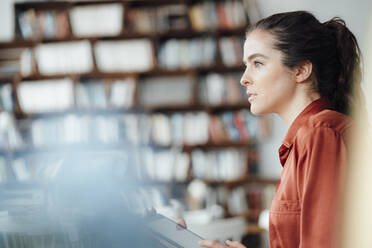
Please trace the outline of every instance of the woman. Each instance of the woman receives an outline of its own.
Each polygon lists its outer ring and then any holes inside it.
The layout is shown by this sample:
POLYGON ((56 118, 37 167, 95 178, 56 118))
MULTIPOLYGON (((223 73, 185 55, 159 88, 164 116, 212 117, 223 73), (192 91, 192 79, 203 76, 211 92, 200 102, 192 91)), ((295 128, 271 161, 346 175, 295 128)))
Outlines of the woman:
MULTIPOLYGON (((353 102, 351 92, 354 87, 360 88, 360 72, 359 59, 360 51, 355 37, 345 25, 344 21, 338 18, 334 18, 322 24, 311 14, 304 11, 297 11, 273 15, 259 22, 248 30, 244 46, 244 61, 246 68, 240 83, 245 86, 252 113, 258 115, 272 113, 278 114, 290 127, 279 150, 280 161, 283 167, 280 181, 277 185, 277 190, 270 209, 269 240, 271 248, 281 248, 334 247, 334 232, 339 195, 341 188, 343 172, 346 166, 347 156, 346 137, 351 125, 351 119, 347 116, 353 102)), ((200 241, 200 246, 210 248, 222 248, 226 246, 215 241, 200 241)), ((242 243, 227 241, 227 246, 243 248, 242 243)))

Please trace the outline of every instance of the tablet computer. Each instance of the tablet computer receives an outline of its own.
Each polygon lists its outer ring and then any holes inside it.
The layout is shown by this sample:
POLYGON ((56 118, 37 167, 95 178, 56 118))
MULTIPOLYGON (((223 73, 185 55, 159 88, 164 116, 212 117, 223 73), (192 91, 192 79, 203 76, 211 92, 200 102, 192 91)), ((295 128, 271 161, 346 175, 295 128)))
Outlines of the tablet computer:
POLYGON ((146 224, 150 229, 151 231, 160 242, 167 247, 174 248, 199 248, 198 242, 204 239, 203 238, 189 230, 185 228, 181 225, 164 216, 160 214, 156 214, 151 216, 146 219, 146 224))

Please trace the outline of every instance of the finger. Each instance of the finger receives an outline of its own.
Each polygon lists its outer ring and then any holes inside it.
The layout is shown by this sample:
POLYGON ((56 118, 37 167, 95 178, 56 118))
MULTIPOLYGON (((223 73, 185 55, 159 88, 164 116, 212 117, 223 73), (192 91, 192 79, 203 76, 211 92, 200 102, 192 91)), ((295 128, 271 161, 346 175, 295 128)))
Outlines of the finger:
POLYGON ((198 242, 199 246, 209 248, 226 248, 226 246, 214 240, 203 240, 198 242))
POLYGON ((146 213, 150 216, 158 214, 157 213, 155 208, 151 207, 152 208, 148 209, 148 213, 146 213))
POLYGON ((187 228, 187 225, 184 219, 180 218, 182 219, 178 219, 177 223, 185 228, 187 228))
POLYGON ((226 240, 226 244, 230 247, 235 248, 246 248, 244 245, 239 242, 235 241, 226 240))

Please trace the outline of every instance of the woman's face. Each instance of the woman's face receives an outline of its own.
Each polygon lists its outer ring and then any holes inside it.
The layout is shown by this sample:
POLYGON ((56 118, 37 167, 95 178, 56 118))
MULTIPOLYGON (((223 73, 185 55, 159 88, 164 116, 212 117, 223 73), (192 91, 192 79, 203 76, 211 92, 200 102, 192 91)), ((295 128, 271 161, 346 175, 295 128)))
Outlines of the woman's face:
POLYGON ((253 114, 282 113, 294 96, 296 86, 295 75, 294 71, 282 64, 282 53, 273 47, 274 41, 274 37, 271 33, 257 29, 253 31, 248 35, 244 44, 244 49, 243 62, 247 66, 241 79, 241 84, 245 86, 248 99, 251 105, 251 111, 253 114))

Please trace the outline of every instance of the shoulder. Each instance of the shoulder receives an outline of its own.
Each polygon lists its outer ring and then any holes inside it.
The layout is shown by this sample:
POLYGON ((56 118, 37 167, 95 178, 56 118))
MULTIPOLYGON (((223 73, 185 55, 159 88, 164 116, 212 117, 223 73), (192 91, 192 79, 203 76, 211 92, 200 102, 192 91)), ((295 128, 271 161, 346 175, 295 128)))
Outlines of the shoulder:
POLYGON ((324 139, 334 137, 340 137, 343 139, 347 136, 351 129, 353 124, 353 122, 351 118, 343 114, 333 110, 326 109, 319 112, 309 117, 299 130, 297 134, 297 138, 303 141, 305 140, 319 138, 319 137, 324 139))
POLYGON ((353 123, 352 119, 349 117, 343 114, 333 110, 330 110, 326 109, 316 114, 312 115, 309 119, 307 123, 308 126, 314 128, 319 128, 323 127, 325 128, 329 128, 337 132, 343 133, 349 129, 350 129, 353 123))

